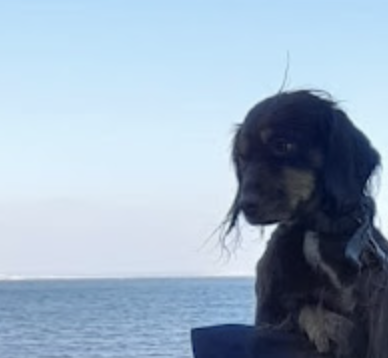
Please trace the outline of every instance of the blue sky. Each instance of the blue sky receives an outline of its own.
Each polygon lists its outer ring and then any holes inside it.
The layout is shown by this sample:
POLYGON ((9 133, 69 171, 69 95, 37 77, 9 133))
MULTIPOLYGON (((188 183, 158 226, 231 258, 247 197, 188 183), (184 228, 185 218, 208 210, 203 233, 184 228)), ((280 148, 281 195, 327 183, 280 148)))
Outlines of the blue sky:
MULTIPOLYGON (((263 246, 255 230, 248 230, 243 246, 230 261, 220 261, 215 240, 202 247, 208 235, 218 225, 229 206, 236 185, 228 156, 233 127, 254 103, 278 90, 282 81, 288 53, 290 57, 288 88, 314 87, 330 91, 342 104, 356 123, 369 135, 384 157, 388 158, 387 139, 388 31, 388 4, 382 1, 357 2, 345 1, 157 1, 94 1, 90 0, 46 1, 0 1, 0 99, 0 275, 44 276, 51 275, 140 275, 251 274, 263 246)), ((388 216, 388 182, 383 171, 379 199, 381 222, 388 216)))

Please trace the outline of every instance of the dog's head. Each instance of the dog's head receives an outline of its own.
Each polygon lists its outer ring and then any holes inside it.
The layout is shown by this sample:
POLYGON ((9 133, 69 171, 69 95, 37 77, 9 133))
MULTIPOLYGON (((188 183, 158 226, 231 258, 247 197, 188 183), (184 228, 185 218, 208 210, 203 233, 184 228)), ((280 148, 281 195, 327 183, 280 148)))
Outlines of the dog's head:
POLYGON ((335 215, 342 211, 348 210, 359 203, 361 198, 365 195, 369 179, 379 162, 379 155, 372 147, 366 137, 352 123, 344 112, 337 107, 336 103, 321 94, 309 91, 284 92, 266 99, 254 106, 247 115, 244 121, 238 128, 233 141, 233 161, 235 166, 238 182, 237 194, 230 213, 231 227, 233 227, 239 214, 243 213, 249 223, 263 225, 287 221, 309 210, 325 210, 335 215))

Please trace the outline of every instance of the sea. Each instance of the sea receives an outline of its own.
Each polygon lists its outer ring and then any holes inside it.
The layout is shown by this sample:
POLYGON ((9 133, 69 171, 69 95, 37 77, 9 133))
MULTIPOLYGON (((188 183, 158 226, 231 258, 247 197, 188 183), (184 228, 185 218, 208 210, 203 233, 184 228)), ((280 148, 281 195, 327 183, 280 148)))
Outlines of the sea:
POLYGON ((193 358, 189 333, 192 328, 229 323, 252 324, 254 317, 254 282, 252 278, 166 278, 150 279, 103 279, 35 280, 0 281, 0 358, 183 358, 193 358))

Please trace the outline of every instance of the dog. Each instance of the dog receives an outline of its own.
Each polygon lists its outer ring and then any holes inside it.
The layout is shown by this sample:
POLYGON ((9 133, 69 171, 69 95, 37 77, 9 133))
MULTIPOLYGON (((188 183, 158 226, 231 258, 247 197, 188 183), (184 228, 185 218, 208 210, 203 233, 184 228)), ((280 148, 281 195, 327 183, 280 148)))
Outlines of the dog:
POLYGON ((388 243, 374 224, 375 207, 370 180, 380 165, 380 156, 369 140, 352 122, 331 96, 324 92, 309 90, 299 90, 279 93, 260 102, 251 109, 234 134, 232 156, 238 184, 237 194, 227 217, 227 236, 236 226, 241 213, 248 223, 256 226, 277 225, 257 266, 256 293, 257 297, 256 324, 258 328, 268 327, 293 331, 305 338, 317 353, 331 357, 388 358, 388 243))

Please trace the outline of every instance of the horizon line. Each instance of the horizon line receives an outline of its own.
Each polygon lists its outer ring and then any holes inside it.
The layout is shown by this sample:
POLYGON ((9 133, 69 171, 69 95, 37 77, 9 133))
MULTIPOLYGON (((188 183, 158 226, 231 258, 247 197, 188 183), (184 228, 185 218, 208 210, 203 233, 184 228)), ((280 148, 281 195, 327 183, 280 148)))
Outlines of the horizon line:
POLYGON ((70 280, 121 280, 162 279, 217 279, 240 278, 254 279, 254 275, 235 273, 229 274, 148 274, 106 275, 0 275, 0 282, 31 281, 70 280))

